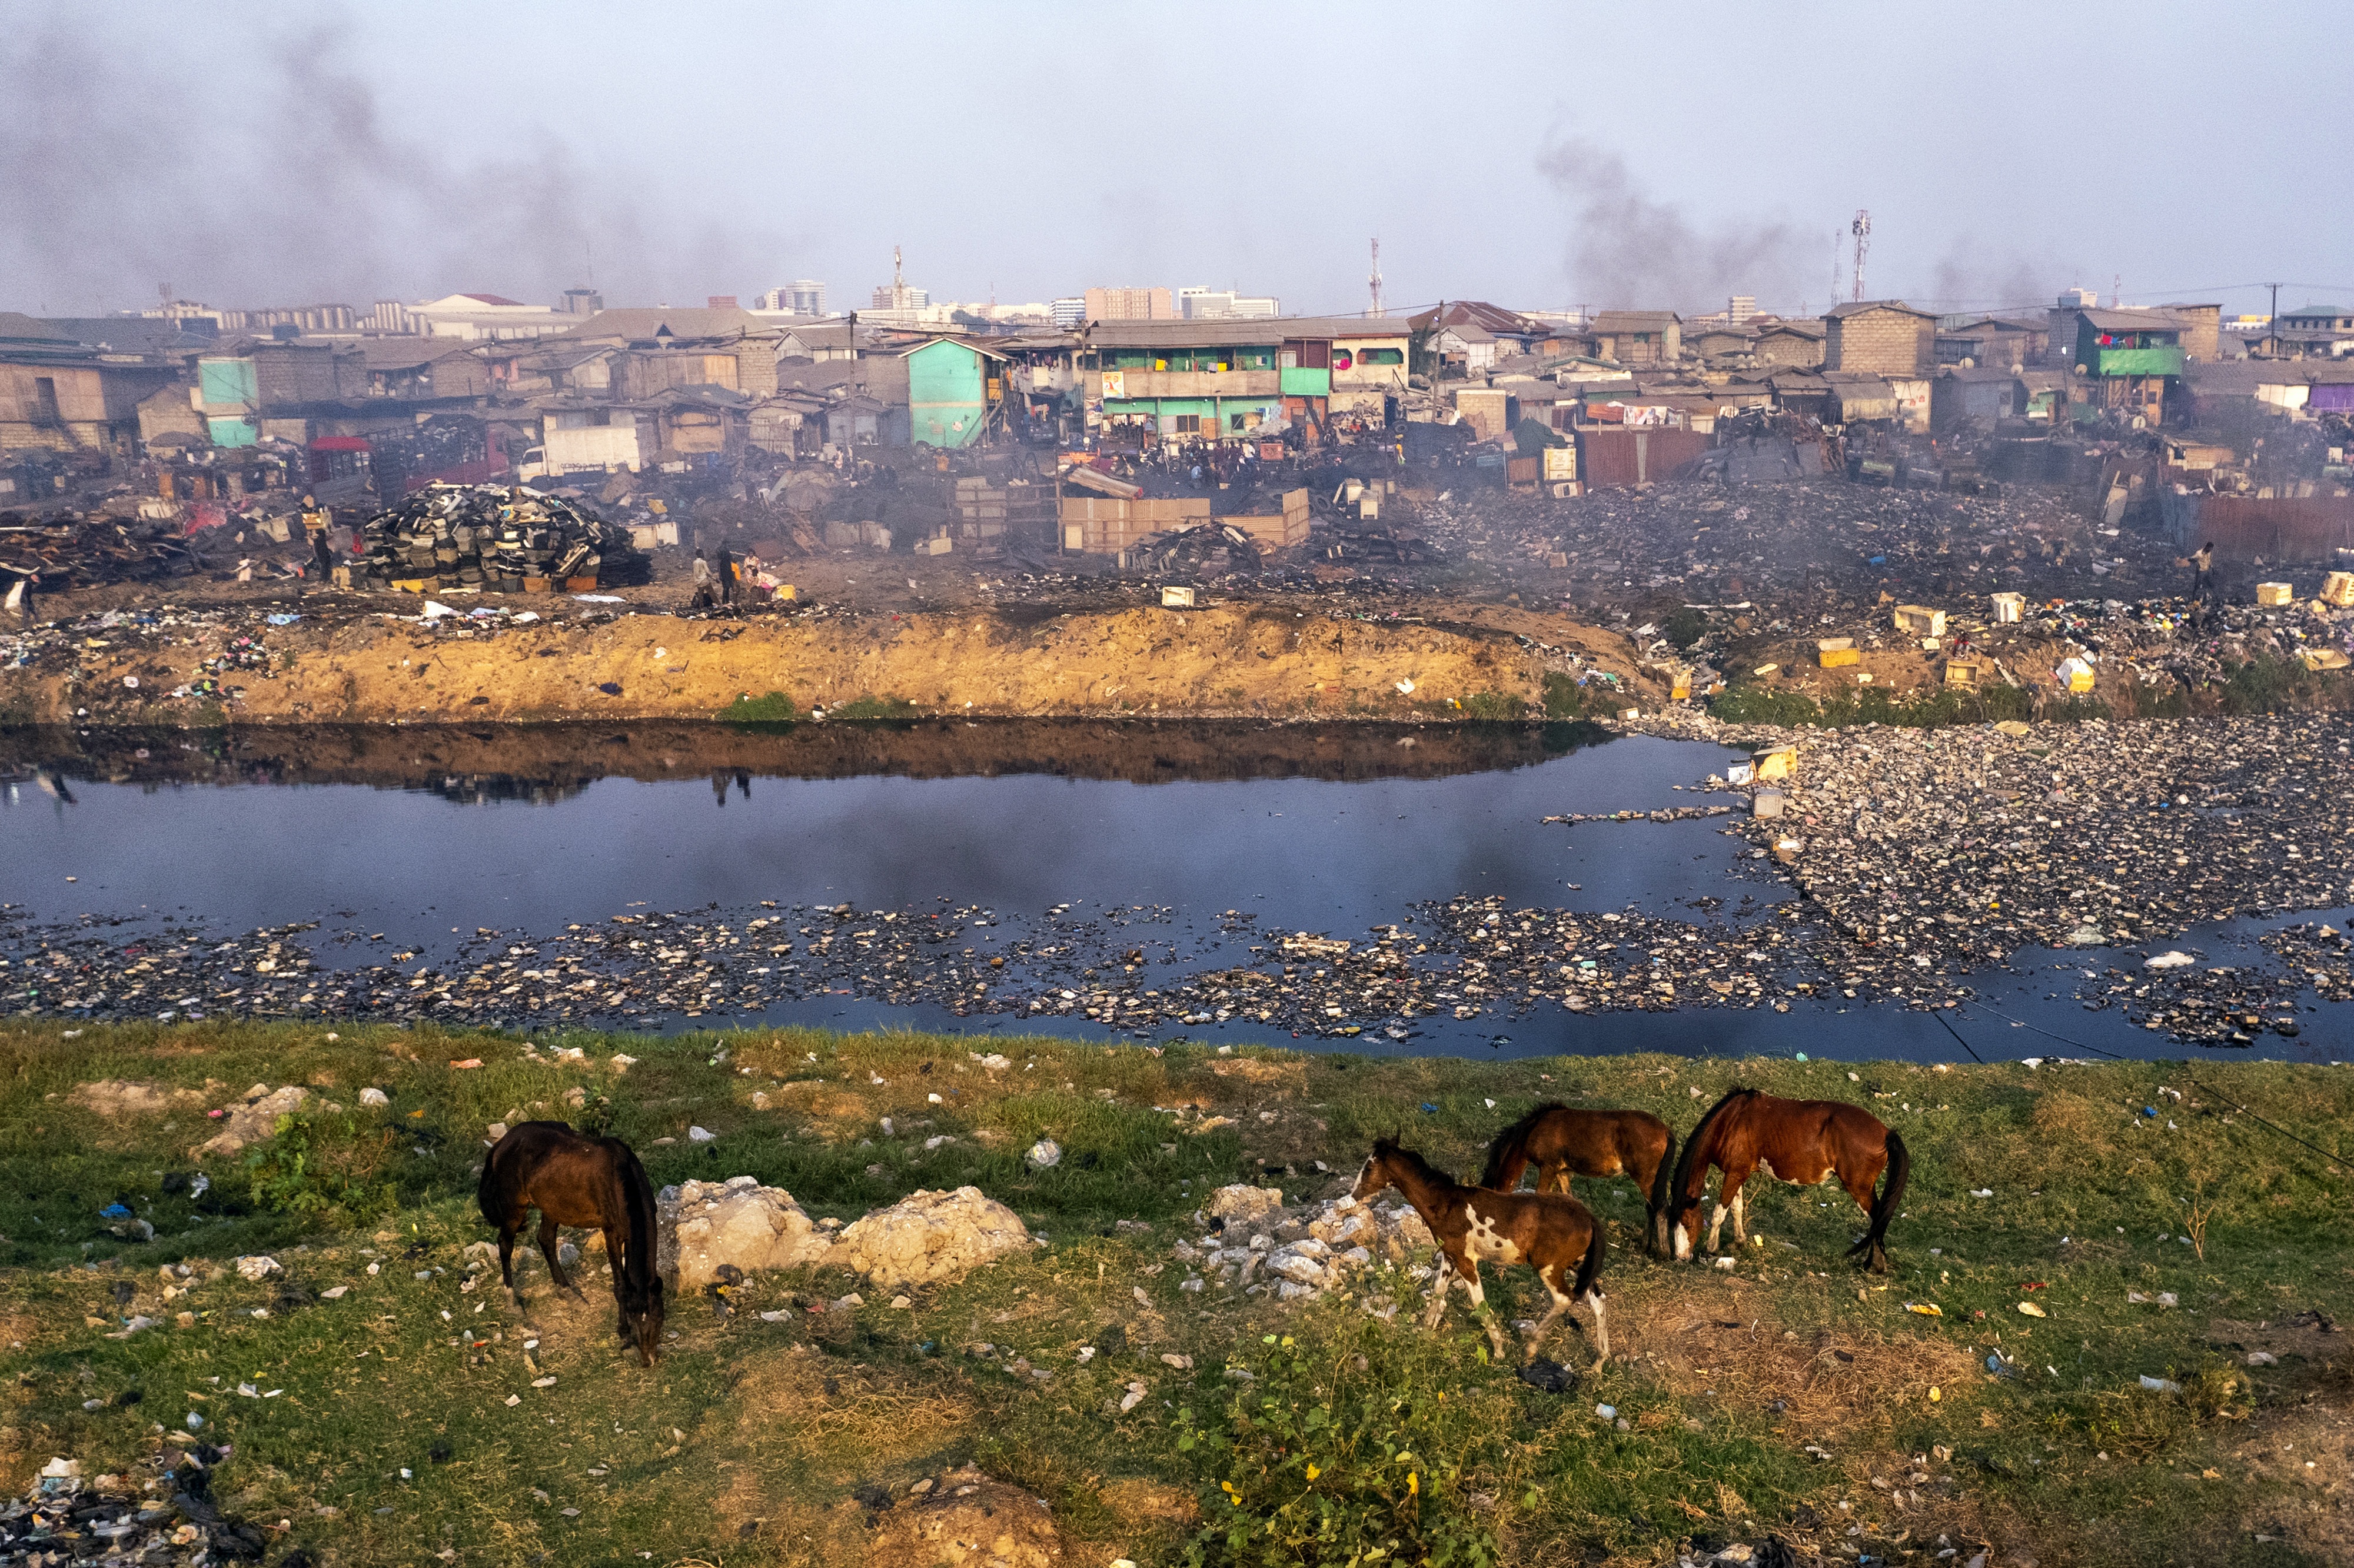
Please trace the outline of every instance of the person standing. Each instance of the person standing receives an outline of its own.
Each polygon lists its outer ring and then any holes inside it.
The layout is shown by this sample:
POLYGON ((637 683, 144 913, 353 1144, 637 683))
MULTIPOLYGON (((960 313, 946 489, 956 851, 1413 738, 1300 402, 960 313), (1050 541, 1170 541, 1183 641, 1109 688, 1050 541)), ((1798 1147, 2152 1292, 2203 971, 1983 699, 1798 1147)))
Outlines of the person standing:
POLYGON ((713 601, 712 583, 713 574, 711 566, 704 549, 697 548, 695 556, 692 569, 694 590, 690 608, 695 609, 708 608, 713 601))
POLYGON ((2213 567, 2215 546, 2211 540, 2203 544, 2188 560, 2193 573, 2191 598, 2194 604, 2206 602, 2214 593, 2213 567))

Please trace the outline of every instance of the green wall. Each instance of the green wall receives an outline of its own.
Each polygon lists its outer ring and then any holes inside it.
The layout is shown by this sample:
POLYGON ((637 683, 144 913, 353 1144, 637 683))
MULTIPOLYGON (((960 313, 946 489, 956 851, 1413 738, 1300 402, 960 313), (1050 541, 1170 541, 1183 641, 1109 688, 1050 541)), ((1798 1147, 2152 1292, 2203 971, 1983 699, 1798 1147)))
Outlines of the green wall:
POLYGON ((913 442, 944 448, 961 448, 979 440, 986 418, 983 356, 970 347, 956 343, 934 342, 908 355, 908 379, 913 442))

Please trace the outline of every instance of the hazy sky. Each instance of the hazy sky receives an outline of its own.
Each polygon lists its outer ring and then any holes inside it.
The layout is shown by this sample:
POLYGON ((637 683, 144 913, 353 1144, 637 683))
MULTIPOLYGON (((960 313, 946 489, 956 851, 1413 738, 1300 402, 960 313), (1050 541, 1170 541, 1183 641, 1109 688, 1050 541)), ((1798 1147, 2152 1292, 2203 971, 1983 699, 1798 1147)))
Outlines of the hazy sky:
POLYGON ((217 306, 425 298, 464 289, 540 302, 592 279, 611 303, 693 303, 815 276, 840 309, 889 279, 893 244, 935 300, 1035 301, 1099 284, 1208 284, 1278 294, 1288 313, 1363 311, 1373 236, 1394 307, 1467 296, 1518 306, 1721 306, 1737 290, 1769 308, 1819 312, 1849 291, 1853 212, 1872 211, 1867 292, 1946 309, 2040 302, 2070 283, 2145 302, 2198 297, 2261 311, 2260 280, 2284 279, 2283 307, 2354 293, 2354 218, 2327 154, 2344 89, 2303 47, 2343 35, 2344 10, 2324 5, 1717 5, 1065 4, 803 6, 405 0, 390 6, 0 4, 0 308, 77 315, 154 303, 159 281, 217 306))

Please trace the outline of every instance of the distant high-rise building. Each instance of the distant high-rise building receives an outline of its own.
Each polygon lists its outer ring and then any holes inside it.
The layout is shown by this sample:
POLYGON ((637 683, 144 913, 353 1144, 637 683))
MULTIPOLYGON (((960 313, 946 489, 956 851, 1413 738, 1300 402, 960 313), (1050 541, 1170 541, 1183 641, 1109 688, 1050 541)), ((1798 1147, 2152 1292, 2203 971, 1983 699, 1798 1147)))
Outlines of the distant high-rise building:
POLYGON ((871 298, 873 308, 904 310, 927 308, 929 303, 928 290, 909 285, 878 285, 874 288, 871 298))
POLYGON ((604 309, 601 294, 588 287, 575 287, 565 291, 557 306, 558 310, 567 313, 593 314, 604 309))
POLYGON ((764 311, 785 312, 800 315, 823 316, 826 313, 826 285, 818 280, 800 279, 755 297, 754 308, 764 311))
POLYGON ((1082 324, 1087 318, 1085 298, 1081 296, 1058 297, 1050 302, 1051 323, 1058 330, 1072 330, 1082 324))
POLYGON ((1177 291, 1177 301, 1180 312, 1184 319, 1233 318, 1256 319, 1270 318, 1279 314, 1279 302, 1274 297, 1242 296, 1231 290, 1220 291, 1194 285, 1177 291))
POLYGON ((1170 289, 1149 287, 1121 287, 1118 288, 1090 288, 1083 294, 1085 321, 1140 320, 1177 320, 1170 289))
POLYGON ((1730 298, 1727 316, 1730 324, 1738 325, 1757 313, 1755 299, 1752 296, 1734 295, 1730 298))

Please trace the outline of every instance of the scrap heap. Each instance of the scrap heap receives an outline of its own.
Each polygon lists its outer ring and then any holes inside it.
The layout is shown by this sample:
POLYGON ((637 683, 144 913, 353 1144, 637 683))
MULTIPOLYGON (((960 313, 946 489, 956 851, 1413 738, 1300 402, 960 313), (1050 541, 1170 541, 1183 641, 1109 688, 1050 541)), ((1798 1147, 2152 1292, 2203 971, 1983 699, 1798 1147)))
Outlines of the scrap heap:
POLYGON ((434 484, 416 493, 363 524, 353 587, 379 589, 404 585, 419 591, 474 588, 510 592, 579 589, 649 580, 651 562, 632 546, 627 529, 605 523, 565 499, 525 487, 434 484))

